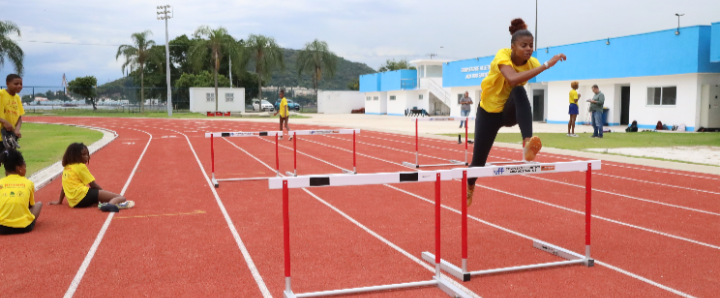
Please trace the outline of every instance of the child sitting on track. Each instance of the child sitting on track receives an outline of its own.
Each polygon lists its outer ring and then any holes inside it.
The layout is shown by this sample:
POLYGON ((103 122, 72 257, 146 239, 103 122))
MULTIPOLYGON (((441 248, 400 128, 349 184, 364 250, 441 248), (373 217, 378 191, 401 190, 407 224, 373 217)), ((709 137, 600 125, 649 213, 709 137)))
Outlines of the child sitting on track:
POLYGON ((95 179, 86 166, 90 159, 89 149, 82 143, 72 143, 67 149, 63 157, 62 162, 64 168, 62 176, 62 187, 59 200, 55 202, 50 202, 51 206, 61 204, 64 198, 67 197, 69 206, 72 208, 89 207, 98 204, 99 210, 116 212, 120 209, 128 209, 134 207, 134 202, 126 200, 123 196, 103 190, 97 183, 95 179))
POLYGON ((8 149, 0 154, 0 160, 4 166, 6 171, 6 177, 0 180, 0 235, 5 235, 32 232, 42 208, 42 202, 35 203, 34 198, 34 183, 25 178, 26 170, 26 165, 22 154, 14 149, 8 149))
POLYGON ((17 139, 23 137, 20 130, 22 125, 22 117, 25 113, 19 93, 23 87, 21 77, 15 74, 11 74, 6 77, 7 90, 0 90, 0 124, 2 125, 2 129, 0 129, 2 136, 2 145, 4 149, 15 148, 20 148, 17 142, 17 139))

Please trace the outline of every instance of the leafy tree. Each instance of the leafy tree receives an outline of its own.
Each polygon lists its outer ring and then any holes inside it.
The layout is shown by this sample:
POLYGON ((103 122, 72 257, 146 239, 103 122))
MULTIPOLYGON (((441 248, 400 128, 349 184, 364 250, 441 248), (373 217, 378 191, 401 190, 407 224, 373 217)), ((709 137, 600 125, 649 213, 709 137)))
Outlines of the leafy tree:
POLYGON ((88 76, 84 77, 79 77, 69 82, 68 83, 68 89, 70 93, 76 94, 84 98, 88 102, 92 104, 94 110, 97 110, 96 104, 97 102, 97 94, 96 90, 97 80, 94 76, 88 76))
POLYGON ((347 85, 348 89, 351 90, 358 91, 359 89, 359 79, 355 78, 357 79, 352 79, 347 85))
POLYGON ((300 51, 297 61, 298 72, 298 76, 301 76, 303 72, 313 72, 312 80, 313 84, 313 88, 317 95, 318 84, 322 79, 322 73, 324 69, 328 73, 330 78, 334 77, 335 72, 337 68, 337 63, 338 57, 330 51, 327 43, 316 39, 315 40, 306 44, 303 50, 300 51))
MULTIPOLYGON (((278 67, 284 70, 285 68, 283 53, 282 49, 277 44, 274 38, 261 35, 255 35, 251 34, 248 38, 244 45, 245 57, 252 60, 254 64, 255 73, 258 77, 258 90, 261 90, 262 80, 268 81, 271 77, 273 70, 278 67)), ((243 64, 244 64, 250 60, 245 60, 243 64)), ((260 94, 258 94, 258 98, 261 98, 260 94)))
MULTIPOLYGON (((243 61, 241 44, 235 40, 232 36, 230 36, 225 28, 221 27, 217 29, 212 29, 207 26, 201 26, 194 32, 194 37, 199 40, 194 43, 189 51, 189 59, 191 63, 196 69, 200 69, 205 64, 208 54, 211 58, 214 72, 215 82, 215 98, 218 99, 218 72, 220 68, 220 62, 225 55, 231 58, 236 58, 237 64, 236 69, 236 73, 240 73, 245 69, 242 67, 243 61)), ((216 111, 218 110, 218 100, 215 101, 216 111)))
POLYGON ((155 42, 147 38, 153 33, 149 30, 143 31, 145 32, 133 33, 131 36, 133 43, 132 45, 121 45, 118 49, 116 56, 116 61, 121 55, 124 57, 125 61, 122 66, 123 73, 128 68, 133 69, 137 68, 140 74, 140 82, 141 86, 140 93, 140 109, 141 113, 144 113, 144 80, 145 64, 152 59, 157 59, 160 57, 153 57, 150 50, 155 44, 155 42))
MULTIPOLYGON (((207 71, 204 71, 198 74, 183 73, 180 78, 176 80, 175 84, 175 88, 205 87, 214 87, 215 78, 212 74, 207 71)), ((229 85, 229 79, 222 75, 218 75, 217 80, 219 85, 229 85)))
POLYGON ((378 70, 378 72, 382 72, 399 70, 404 69, 410 69, 415 70, 416 68, 417 67, 409 66, 407 59, 402 59, 398 61, 395 61, 395 59, 390 60, 388 59, 378 70))
POLYGON ((0 69, 4 64, 6 55, 13 64, 18 75, 22 75, 24 68, 23 64, 24 54, 22 50, 17 43, 9 38, 9 34, 16 33, 19 38, 21 33, 17 25, 9 21, 0 21, 0 69))

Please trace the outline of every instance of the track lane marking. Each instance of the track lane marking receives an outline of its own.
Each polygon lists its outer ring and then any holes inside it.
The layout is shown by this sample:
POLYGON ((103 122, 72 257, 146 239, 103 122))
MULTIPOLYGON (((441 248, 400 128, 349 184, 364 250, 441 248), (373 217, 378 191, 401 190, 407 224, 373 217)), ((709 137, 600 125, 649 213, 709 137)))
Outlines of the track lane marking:
MULTIPOLYGON (((63 297, 66 298, 71 298, 76 291, 100 244, 112 220, 115 213, 111 212, 106 219, 103 225, 80 267, 63 297)), ((152 134, 141 130, 131 129, 147 134, 149 138, 147 143, 130 174, 126 183, 121 191, 120 195, 123 196, 134 176, 138 167, 144 156, 153 138, 152 134)))
POLYGON ((136 215, 134 216, 120 216, 114 218, 116 219, 137 218, 161 217, 170 216, 194 215, 199 214, 205 214, 206 212, 202 210, 195 210, 197 211, 180 213, 160 214, 136 215))

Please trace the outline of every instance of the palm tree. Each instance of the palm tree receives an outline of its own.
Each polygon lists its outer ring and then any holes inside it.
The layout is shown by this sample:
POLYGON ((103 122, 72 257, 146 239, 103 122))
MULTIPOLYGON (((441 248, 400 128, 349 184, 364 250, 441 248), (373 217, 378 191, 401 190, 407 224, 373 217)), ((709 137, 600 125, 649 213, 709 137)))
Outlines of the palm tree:
POLYGON ((21 33, 17 25, 9 21, 0 21, 0 69, 4 64, 6 54, 13 64, 18 75, 22 75, 23 71, 23 63, 24 53, 17 43, 10 39, 8 35, 15 33, 20 37, 21 33))
POLYGON ((274 69, 278 67, 278 66, 284 70, 283 52, 279 45, 278 46, 274 38, 261 35, 253 35, 251 34, 245 44, 244 51, 245 49, 247 59, 252 59, 255 64, 255 71, 258 76, 258 99, 262 100, 262 90, 261 92, 262 79, 269 80, 274 69))
POLYGON ((304 48, 299 54, 297 61, 298 73, 299 77, 304 72, 313 72, 312 80, 314 89, 317 96, 318 85, 322 77, 323 68, 329 75, 331 79, 334 75, 336 70, 338 57, 330 51, 326 42, 315 39, 315 40, 306 44, 304 48))
POLYGON ((204 63, 207 62, 207 57, 210 53, 213 64, 215 87, 215 106, 217 112, 219 99, 218 94, 218 72, 223 55, 228 55, 231 59, 234 58, 238 62, 234 68, 238 74, 244 70, 244 65, 242 55, 241 44, 232 37, 225 28, 221 27, 213 29, 207 26, 201 26, 194 32, 194 38, 200 39, 189 49, 189 59, 194 68, 201 69, 204 63))
POLYGON ((148 40, 148 36, 152 35, 151 30, 145 30, 147 31, 132 34, 131 37, 134 45, 123 45, 119 46, 116 56, 116 61, 121 55, 124 57, 125 61, 122 66, 123 73, 127 67, 130 70, 138 68, 140 74, 141 87, 140 106, 141 113, 144 113, 144 65, 152 58, 151 48, 155 46, 155 42, 151 40, 148 40))

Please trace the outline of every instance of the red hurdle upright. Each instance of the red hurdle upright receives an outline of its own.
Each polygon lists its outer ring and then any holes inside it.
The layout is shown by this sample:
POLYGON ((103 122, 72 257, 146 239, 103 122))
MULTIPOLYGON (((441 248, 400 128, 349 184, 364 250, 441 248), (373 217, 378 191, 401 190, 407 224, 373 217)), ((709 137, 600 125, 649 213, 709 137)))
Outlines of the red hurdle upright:
POLYGON ((415 163, 407 162, 402 162, 403 165, 409 167, 413 168, 430 167, 441 167, 450 166, 465 165, 469 165, 468 160, 468 124, 467 124, 470 119, 474 119, 474 117, 426 117, 421 118, 413 118, 415 125, 415 163), (465 162, 461 161, 449 159, 450 163, 446 164, 419 164, 419 133, 418 122, 421 121, 465 121, 465 129, 466 133, 465 144, 465 162))

